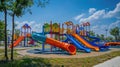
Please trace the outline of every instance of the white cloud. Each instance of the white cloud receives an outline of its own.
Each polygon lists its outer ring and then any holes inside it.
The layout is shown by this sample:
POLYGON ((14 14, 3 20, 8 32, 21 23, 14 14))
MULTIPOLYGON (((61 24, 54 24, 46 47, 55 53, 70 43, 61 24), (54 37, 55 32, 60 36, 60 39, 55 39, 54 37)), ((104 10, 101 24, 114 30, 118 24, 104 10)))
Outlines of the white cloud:
MULTIPOLYGON (((117 27, 119 27, 120 29, 120 20, 115 21, 117 22, 112 23, 109 25, 96 25, 91 27, 91 31, 92 30, 97 34, 102 34, 106 35, 106 31, 104 30, 108 29, 108 31, 112 28, 117 27)), ((107 33, 107 35, 111 35, 108 33, 107 33)))
POLYGON ((89 8, 89 14, 93 14, 96 10, 95 8, 89 8))
POLYGON ((84 15, 85 14, 81 14, 77 16, 73 19, 75 19, 77 21, 81 19, 84 15))
POLYGON ((105 10, 101 10, 97 11, 87 18, 82 18, 78 21, 81 22, 89 22, 87 21, 91 22, 95 20, 101 19, 104 14, 105 14, 105 10))
POLYGON ((32 31, 41 32, 42 32, 42 24, 41 23, 37 23, 34 21, 29 21, 31 22, 25 21, 21 22, 17 21, 15 22, 17 25, 16 29, 21 29, 22 26, 27 23, 30 27, 31 26, 32 31))
MULTIPOLYGON (((94 8, 89 8, 89 13, 90 15, 88 17, 84 18, 83 17, 82 15, 80 15, 76 16, 75 20, 81 22, 94 22, 98 20, 103 19, 113 18, 120 19, 120 1, 113 10, 109 11, 107 11, 108 7, 107 9, 105 8, 106 9, 96 11, 96 9, 94 8), (79 17, 80 17, 80 18, 79 19, 79 17)), ((85 15, 83 16, 86 16, 89 14, 83 14, 85 15)))
MULTIPOLYGON (((96 8, 89 8, 89 13, 85 14, 84 13, 84 17, 80 17, 80 19, 75 20, 81 22, 79 23, 88 22, 96 22, 98 23, 93 23, 97 25, 93 26, 91 26, 91 31, 92 29, 95 33, 100 34, 106 34, 105 28, 106 29, 110 29, 117 26, 120 28, 120 1, 113 10, 109 11, 107 10, 110 8, 106 8, 101 10, 96 10, 96 8), (112 18, 116 18, 116 22, 112 23, 113 22, 108 23, 110 24, 106 23, 103 25, 99 25, 102 24, 98 22, 109 22, 108 20, 112 18), (86 17, 87 16, 89 17, 86 17)), ((109 32, 108 35, 110 35, 109 32)))
POLYGON ((116 27, 119 27, 120 29, 120 20, 117 20, 117 21, 109 25, 109 29, 116 27))
POLYGON ((120 17, 120 1, 116 6, 114 10, 108 12, 104 17, 107 18, 115 17, 118 18, 120 17))

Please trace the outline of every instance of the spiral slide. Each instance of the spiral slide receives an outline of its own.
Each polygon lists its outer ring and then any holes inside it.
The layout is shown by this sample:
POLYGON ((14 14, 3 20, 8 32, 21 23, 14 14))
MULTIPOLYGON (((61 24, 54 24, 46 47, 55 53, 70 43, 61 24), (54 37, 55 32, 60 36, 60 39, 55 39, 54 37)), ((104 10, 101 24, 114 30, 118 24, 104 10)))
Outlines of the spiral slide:
POLYGON ((99 51, 100 50, 99 47, 93 46, 88 42, 80 36, 78 34, 72 33, 71 35, 74 37, 84 45, 89 48, 94 49, 92 50, 99 51))
POLYGON ((33 33, 31 36, 34 41, 40 42, 44 42, 51 45, 55 46, 67 51, 72 55, 75 55, 76 53, 76 47, 73 45, 63 42, 61 42, 57 40, 51 38, 47 38, 46 36, 36 33, 33 33))
MULTIPOLYGON (((24 36, 21 36, 14 42, 13 47, 14 47, 18 45, 19 45, 19 44, 24 38, 24 36)), ((12 44, 8 47, 12 48, 12 44)))

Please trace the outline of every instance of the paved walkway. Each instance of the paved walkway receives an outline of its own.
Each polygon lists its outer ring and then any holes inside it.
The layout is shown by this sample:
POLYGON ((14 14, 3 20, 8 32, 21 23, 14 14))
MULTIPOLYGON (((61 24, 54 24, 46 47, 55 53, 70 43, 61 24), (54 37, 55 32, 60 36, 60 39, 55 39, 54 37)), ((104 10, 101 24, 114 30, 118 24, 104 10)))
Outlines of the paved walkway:
POLYGON ((108 53, 115 51, 120 51, 120 49, 112 48, 109 49, 111 50, 104 52, 96 52, 92 51, 91 53, 77 53, 76 55, 72 55, 60 54, 39 54, 29 53, 26 51, 32 50, 30 49, 17 51, 17 53, 23 56, 27 56, 36 57, 49 58, 78 58, 89 57, 102 55, 108 53))
POLYGON ((120 67, 120 56, 119 56, 117 57, 116 57, 112 59, 99 64, 92 67, 120 67))

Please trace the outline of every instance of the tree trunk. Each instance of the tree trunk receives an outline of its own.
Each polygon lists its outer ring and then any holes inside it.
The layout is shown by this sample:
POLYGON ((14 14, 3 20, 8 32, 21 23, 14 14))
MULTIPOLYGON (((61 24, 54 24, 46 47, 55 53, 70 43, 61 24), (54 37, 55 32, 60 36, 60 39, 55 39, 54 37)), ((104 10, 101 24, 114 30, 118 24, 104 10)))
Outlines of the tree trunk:
POLYGON ((8 57, 7 50, 7 10, 5 8, 4 12, 5 18, 4 16, 5 20, 5 42, 4 40, 5 44, 5 55, 6 61, 8 61, 8 57))
POLYGON ((11 60, 13 61, 14 60, 13 55, 13 46, 14 42, 13 44, 14 40, 14 13, 12 16, 12 42, 11 55, 11 60))

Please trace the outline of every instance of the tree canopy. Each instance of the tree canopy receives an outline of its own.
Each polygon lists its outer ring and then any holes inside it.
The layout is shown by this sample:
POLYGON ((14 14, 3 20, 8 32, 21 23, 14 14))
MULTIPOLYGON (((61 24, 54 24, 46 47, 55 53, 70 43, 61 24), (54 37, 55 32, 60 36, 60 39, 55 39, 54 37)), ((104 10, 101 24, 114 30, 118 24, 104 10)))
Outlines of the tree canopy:
POLYGON ((120 38, 120 28, 118 27, 114 27, 116 28, 112 28, 110 31, 110 33, 113 37, 114 35, 114 37, 117 42, 120 38))

